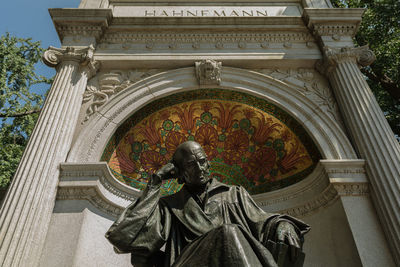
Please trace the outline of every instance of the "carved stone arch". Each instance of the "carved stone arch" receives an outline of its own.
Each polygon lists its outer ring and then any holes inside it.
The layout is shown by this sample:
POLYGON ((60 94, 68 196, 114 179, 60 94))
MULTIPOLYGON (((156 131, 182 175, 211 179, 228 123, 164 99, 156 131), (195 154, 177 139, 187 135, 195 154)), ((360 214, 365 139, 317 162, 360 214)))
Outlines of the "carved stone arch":
MULTIPOLYGON (((303 95, 298 84, 278 80, 268 75, 253 71, 238 68, 222 67, 222 80, 220 85, 210 87, 223 90, 227 89, 246 93, 266 100, 283 109, 293 117, 304 127, 315 143, 324 159, 355 159, 356 155, 349 141, 338 122, 320 110, 317 104, 303 95)), ((194 68, 183 68, 159 73, 139 81, 130 86, 116 95, 85 123, 84 127, 73 145, 66 162, 98 162, 109 139, 119 126, 131 115, 154 100, 176 93, 209 87, 211 86, 199 86, 195 74, 194 68)))

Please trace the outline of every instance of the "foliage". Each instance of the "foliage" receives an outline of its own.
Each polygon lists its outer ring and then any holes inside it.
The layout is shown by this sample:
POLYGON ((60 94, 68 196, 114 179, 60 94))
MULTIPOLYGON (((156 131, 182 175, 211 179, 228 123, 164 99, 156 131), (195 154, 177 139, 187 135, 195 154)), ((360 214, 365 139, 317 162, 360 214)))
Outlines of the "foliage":
POLYGON ((395 134, 400 135, 400 0, 331 0, 332 4, 337 7, 366 8, 360 28, 354 40, 357 46, 369 45, 370 49, 373 50, 376 56, 376 61, 370 66, 362 69, 375 96, 395 134))
POLYGON ((0 189, 6 188, 15 172, 23 152, 36 121, 42 104, 44 96, 33 92, 31 87, 38 84, 50 84, 50 79, 35 74, 35 64, 39 62, 43 50, 40 46, 40 42, 33 42, 29 39, 17 38, 7 33, 0 37, 0 143, 0 189))

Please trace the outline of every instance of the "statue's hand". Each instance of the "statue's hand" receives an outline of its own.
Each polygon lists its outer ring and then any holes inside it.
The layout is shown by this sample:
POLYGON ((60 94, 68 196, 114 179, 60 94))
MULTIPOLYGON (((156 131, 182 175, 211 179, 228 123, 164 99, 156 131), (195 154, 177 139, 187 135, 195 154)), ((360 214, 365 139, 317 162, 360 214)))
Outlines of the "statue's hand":
POLYGON ((299 237, 292 223, 291 223, 287 221, 280 221, 276 230, 276 240, 277 240, 290 246, 290 255, 292 260, 295 260, 298 256, 298 255, 301 250, 301 242, 299 237))
POLYGON ((156 184, 161 183, 162 180, 167 180, 173 178, 176 174, 176 168, 173 163, 169 162, 162 167, 155 173, 153 175, 151 179, 151 184, 156 184))

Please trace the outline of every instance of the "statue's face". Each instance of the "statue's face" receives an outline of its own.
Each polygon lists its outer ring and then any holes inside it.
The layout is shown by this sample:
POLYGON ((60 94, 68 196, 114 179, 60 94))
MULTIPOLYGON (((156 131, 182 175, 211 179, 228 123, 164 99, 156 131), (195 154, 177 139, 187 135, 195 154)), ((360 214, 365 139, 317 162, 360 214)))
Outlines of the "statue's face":
POLYGON ((203 185, 208 182, 210 178, 210 174, 209 169, 210 166, 205 153, 201 146, 195 142, 191 142, 186 146, 184 148, 183 153, 180 154, 179 165, 181 175, 182 175, 186 185, 191 187, 195 186, 199 186, 203 185))

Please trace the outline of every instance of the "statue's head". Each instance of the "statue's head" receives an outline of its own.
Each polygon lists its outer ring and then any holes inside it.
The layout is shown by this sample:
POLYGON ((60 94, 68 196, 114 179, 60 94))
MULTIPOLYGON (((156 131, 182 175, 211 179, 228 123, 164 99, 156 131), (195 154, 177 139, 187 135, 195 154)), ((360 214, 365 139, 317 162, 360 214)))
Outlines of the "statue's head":
POLYGON ((178 169, 178 175, 177 173, 179 183, 184 183, 189 186, 201 186, 208 182, 210 178, 210 174, 209 169, 210 165, 206 155, 201 145, 196 142, 192 141, 188 141, 179 145, 176 150, 173 156, 172 160, 174 164, 178 169))

